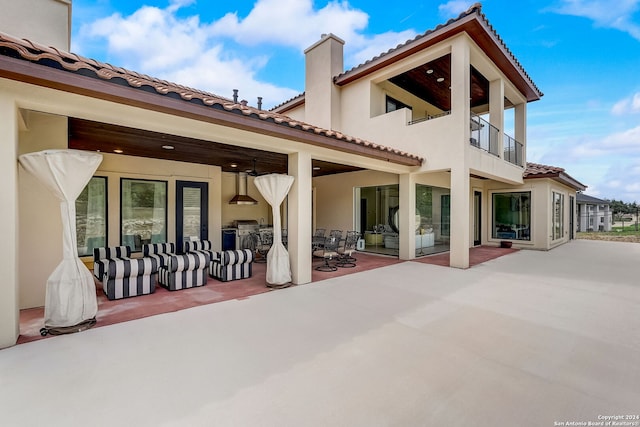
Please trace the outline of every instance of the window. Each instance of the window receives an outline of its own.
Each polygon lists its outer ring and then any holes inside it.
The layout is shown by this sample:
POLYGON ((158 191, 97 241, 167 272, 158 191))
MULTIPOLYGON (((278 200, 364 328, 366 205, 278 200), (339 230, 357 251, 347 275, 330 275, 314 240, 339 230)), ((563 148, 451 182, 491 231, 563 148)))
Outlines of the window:
POLYGON ((523 240, 530 241, 531 215, 531 192, 513 192, 511 193, 494 193, 492 206, 493 212, 493 218, 492 237, 496 239, 523 240))
POLYGON ((387 96, 386 97, 386 113, 387 113, 398 110, 403 108, 407 108, 411 111, 413 109, 409 106, 391 97, 387 96))
POLYGON ((76 226, 77 244, 78 256, 85 256, 93 255, 93 248, 106 246, 107 238, 107 177, 93 177, 76 200, 76 226))
MULTIPOLYGON (((552 215, 553 221, 552 240, 562 239, 564 232, 564 195, 554 192, 552 194, 552 215)), ((592 225, 592 218, 590 221, 590 225, 592 225)))
POLYGON ((162 243, 167 241, 167 182, 163 181, 137 180, 121 178, 121 244, 129 246, 135 251, 140 251, 144 243, 162 243))

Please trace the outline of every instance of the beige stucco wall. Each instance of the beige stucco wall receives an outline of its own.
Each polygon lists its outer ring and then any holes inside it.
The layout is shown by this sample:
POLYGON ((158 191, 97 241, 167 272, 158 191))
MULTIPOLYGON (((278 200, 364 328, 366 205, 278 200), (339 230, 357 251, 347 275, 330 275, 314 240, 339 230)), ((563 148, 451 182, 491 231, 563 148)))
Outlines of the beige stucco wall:
POLYGON ((0 31, 22 38, 28 39, 49 46, 53 46, 68 51, 70 48, 71 0, 0 0, 0 31))
MULTIPOLYGON (((59 200, 31 174, 20 168, 18 177, 19 191, 19 212, 20 216, 19 233, 20 238, 19 257, 19 275, 20 309, 44 305, 46 280, 62 259, 62 225, 59 200)), ((19 155, 49 149, 67 149, 67 118, 55 115, 22 111, 25 127, 19 132, 19 155)))

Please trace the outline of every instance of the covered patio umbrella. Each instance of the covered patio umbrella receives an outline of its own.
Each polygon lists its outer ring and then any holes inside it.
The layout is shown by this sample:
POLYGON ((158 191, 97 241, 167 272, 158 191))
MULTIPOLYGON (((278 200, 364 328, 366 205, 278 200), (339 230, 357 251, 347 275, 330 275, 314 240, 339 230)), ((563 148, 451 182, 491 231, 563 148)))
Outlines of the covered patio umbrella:
POLYGON ((103 159, 101 154, 76 150, 48 150, 20 155, 19 160, 20 164, 46 186, 60 201, 63 234, 62 238, 63 248, 63 259, 47 280, 46 287, 45 314, 45 327, 40 331, 44 336, 48 333, 57 334, 76 332, 94 326, 97 309, 96 288, 92 275, 78 257, 76 230, 76 214, 75 201, 91 178, 103 159))
POLYGON ((279 287, 292 281, 291 274, 289 255, 286 249, 282 243, 281 234, 281 229, 280 206, 288 193, 294 181, 294 176, 279 174, 269 174, 261 176, 255 178, 254 183, 267 202, 272 206, 273 218, 273 243, 267 255, 267 263, 266 280, 268 285, 276 285, 271 287, 279 287))

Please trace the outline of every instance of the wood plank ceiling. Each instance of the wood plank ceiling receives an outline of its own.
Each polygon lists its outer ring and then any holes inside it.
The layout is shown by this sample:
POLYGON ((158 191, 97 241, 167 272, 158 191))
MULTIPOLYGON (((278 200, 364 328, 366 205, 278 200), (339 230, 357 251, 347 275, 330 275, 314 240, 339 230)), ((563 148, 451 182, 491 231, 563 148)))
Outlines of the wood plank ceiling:
MULTIPOLYGON (((433 105, 443 111, 451 111, 451 54, 447 54, 437 59, 400 74, 389 79, 389 81, 427 102, 433 105)), ((477 70, 471 66, 471 108, 483 106, 487 105, 489 101, 489 81, 477 70)))
MULTIPOLYGON (((113 153, 117 150, 121 150, 123 155, 134 156, 220 166, 223 172, 235 172, 246 171, 258 174, 273 173, 288 173, 287 155, 278 153, 191 138, 74 118, 69 118, 69 148, 107 153, 113 153)), ((313 176, 318 176, 362 170, 360 168, 312 159, 313 176)))

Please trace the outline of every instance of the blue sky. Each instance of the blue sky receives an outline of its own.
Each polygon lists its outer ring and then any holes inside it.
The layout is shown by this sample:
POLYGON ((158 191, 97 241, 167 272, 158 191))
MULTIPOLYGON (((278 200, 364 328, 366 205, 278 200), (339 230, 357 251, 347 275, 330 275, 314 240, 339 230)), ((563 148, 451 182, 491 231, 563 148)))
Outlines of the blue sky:
MULTIPOLYGON (((72 51, 83 55, 231 98, 234 87, 252 106, 261 95, 266 109, 304 91, 304 49, 318 40, 321 34, 331 32, 345 40, 345 68, 350 68, 456 16, 471 5, 473 1, 404 1, 351 0, 339 1, 283 0, 73 0, 72 51)), ((597 197, 640 202, 640 0, 531 0, 509 1, 488 0, 481 3, 487 18, 544 94, 543 99, 528 105, 528 161, 564 167, 570 175, 589 186, 587 193, 597 197)))

